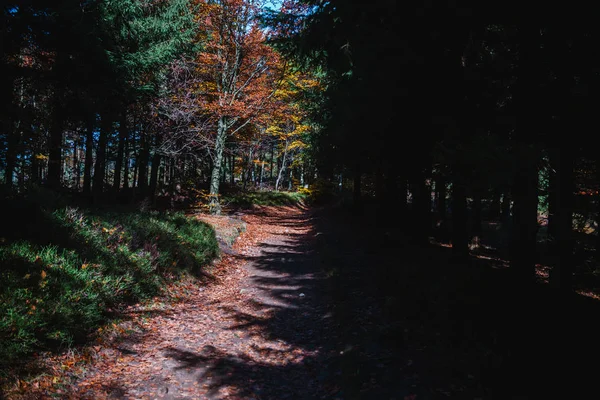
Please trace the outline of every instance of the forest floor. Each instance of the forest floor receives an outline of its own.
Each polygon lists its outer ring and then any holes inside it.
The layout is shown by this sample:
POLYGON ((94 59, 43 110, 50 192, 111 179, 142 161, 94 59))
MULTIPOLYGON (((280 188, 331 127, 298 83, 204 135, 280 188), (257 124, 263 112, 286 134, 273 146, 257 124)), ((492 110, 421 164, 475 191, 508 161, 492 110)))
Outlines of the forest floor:
POLYGON ((130 307, 122 323, 116 326, 110 340, 91 346, 92 357, 74 369, 72 360, 62 357, 49 377, 53 385, 30 384, 22 398, 125 399, 447 399, 515 399, 544 398, 549 394, 571 398, 588 394, 598 369, 591 364, 597 362, 600 332, 595 323, 600 307, 596 300, 575 295, 565 298, 550 292, 542 285, 522 291, 513 285, 504 270, 488 260, 475 259, 468 266, 449 265, 447 248, 433 246, 426 249, 410 245, 401 235, 373 233, 367 218, 353 218, 344 210, 307 209, 300 206, 281 207, 256 207, 231 218, 206 217, 207 222, 214 224, 224 244, 223 256, 214 269, 214 284, 176 289, 178 301, 156 300, 148 304, 130 307), (233 225, 238 229, 240 217, 247 227, 237 240, 230 240, 233 225))

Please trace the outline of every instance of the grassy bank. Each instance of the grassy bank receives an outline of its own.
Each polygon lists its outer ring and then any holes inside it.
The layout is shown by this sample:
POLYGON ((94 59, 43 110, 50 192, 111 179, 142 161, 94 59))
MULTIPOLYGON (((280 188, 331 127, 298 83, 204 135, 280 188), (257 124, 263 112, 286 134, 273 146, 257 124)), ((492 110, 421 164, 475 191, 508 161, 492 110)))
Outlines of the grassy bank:
POLYGON ((177 213, 142 212, 133 210, 111 211, 95 210, 72 206, 52 198, 52 194, 45 194, 41 197, 5 199, 0 202, 0 341, 0 363, 9 363, 34 351, 60 348, 85 341, 94 330, 111 319, 120 306, 156 295, 167 282, 174 281, 187 274, 202 276, 204 266, 219 253, 214 231, 209 225, 177 213))

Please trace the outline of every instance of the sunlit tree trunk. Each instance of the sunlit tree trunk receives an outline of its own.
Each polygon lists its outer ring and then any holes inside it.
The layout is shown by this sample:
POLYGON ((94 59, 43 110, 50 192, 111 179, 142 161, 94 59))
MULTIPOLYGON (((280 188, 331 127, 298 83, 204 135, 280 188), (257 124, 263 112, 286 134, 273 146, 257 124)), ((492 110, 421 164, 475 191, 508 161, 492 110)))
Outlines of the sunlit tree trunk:
POLYGON ((286 137, 283 156, 281 166, 279 170, 278 175, 275 186, 275 190, 278 191, 284 175, 284 173, 286 169, 286 165, 288 149, 288 140, 286 137))
POLYGON ((219 191, 221 170, 223 158, 223 153, 225 146, 227 131, 227 118, 223 116, 218 120, 218 127, 215 141, 213 166, 212 171, 210 185, 210 191, 209 210, 211 214, 221 214, 221 208, 219 200, 219 191))

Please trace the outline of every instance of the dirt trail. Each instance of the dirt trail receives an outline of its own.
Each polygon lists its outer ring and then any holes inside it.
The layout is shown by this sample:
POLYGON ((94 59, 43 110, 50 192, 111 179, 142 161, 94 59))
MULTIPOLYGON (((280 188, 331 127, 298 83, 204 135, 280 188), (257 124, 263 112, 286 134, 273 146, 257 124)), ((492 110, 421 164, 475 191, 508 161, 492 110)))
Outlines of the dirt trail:
POLYGON ((269 208, 243 216, 248 228, 233 246, 234 254, 224 256, 222 262, 228 266, 218 284, 195 288, 185 302, 155 307, 151 310, 133 310, 132 314, 139 312, 129 327, 130 331, 125 338, 100 351, 101 357, 69 393, 73 398, 166 399, 244 399, 327 398, 323 370, 319 367, 328 356, 324 346, 331 325, 324 298, 324 280, 312 251, 314 236, 311 224, 311 216, 306 210, 290 207, 283 209, 269 208))

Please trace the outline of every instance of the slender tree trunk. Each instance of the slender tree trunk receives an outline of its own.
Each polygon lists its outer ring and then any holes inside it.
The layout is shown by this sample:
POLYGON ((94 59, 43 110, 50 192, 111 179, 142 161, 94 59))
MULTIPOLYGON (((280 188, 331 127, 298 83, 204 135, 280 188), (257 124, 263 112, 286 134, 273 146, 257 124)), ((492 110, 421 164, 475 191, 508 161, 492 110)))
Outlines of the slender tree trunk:
POLYGON ((539 97, 539 83, 542 57, 540 51, 541 42, 540 30, 534 23, 528 22, 518 25, 518 37, 520 44, 517 80, 514 90, 514 100, 516 115, 516 133, 514 137, 514 145, 516 161, 516 175, 513 181, 513 227, 511 249, 511 267, 517 283, 528 284, 535 282, 538 190, 538 165, 540 153, 535 148, 537 131, 540 119, 544 115, 539 97))
POLYGON ((74 186, 75 189, 79 189, 79 170, 78 149, 78 143, 77 138, 73 140, 73 164, 72 166, 73 170, 74 186))
POLYGON ((385 197, 386 199, 385 193, 384 170, 381 160, 377 165, 375 171, 375 197, 378 203, 379 207, 385 203, 385 197))
POLYGON ((109 135, 112 125, 112 121, 107 112, 102 116, 100 133, 96 158, 96 162, 94 167, 93 188, 94 197, 96 198, 103 193, 106 170, 106 149, 109 135))
POLYGON ((26 165, 25 167, 26 162, 24 157, 20 157, 20 166, 18 176, 18 185, 20 189, 23 189, 25 185, 26 165))
POLYGON ((221 177, 221 185, 223 185, 226 183, 227 177, 227 161, 228 157, 224 156, 223 159, 221 177))
POLYGON ((235 177, 234 173, 235 169, 235 155, 233 154, 231 154, 230 159, 230 184, 233 185, 235 184, 235 177))
POLYGON ((490 207, 489 216, 490 220, 497 221, 500 219, 501 215, 501 191, 497 189, 494 189, 493 191, 491 203, 490 207))
POLYGON ((452 253, 455 261, 461 263, 468 261, 469 254, 468 243, 467 212, 467 188, 464 179, 465 174, 462 166, 455 166, 452 178, 452 253))
POLYGON ((137 190, 137 188, 139 184, 138 180, 139 160, 140 162, 139 157, 136 157, 134 164, 133 179, 132 183, 133 193, 133 198, 135 198, 135 194, 137 190))
POLYGON ((443 224, 446 222, 446 210, 447 206, 446 201, 447 192, 446 185, 446 178, 440 173, 437 178, 435 183, 436 187, 436 211, 438 220, 443 224))
POLYGON ((422 171, 418 171, 411 186, 413 187, 412 221, 412 225, 411 229, 413 233, 412 238, 416 244, 423 245, 428 243, 429 231, 430 233, 431 219, 430 211, 431 205, 431 198, 430 191, 426 183, 426 174, 422 171))
POLYGON ((18 142, 18 134, 13 130, 7 133, 7 143, 6 156, 5 179, 5 183, 8 188, 12 187, 13 183, 15 167, 16 157, 17 150, 16 149, 18 142))
POLYGON ((148 189, 148 166, 150 153, 150 149, 149 138, 145 134, 141 134, 141 145, 138 156, 139 163, 138 164, 138 192, 141 197, 145 197, 148 189))
POLYGON ((288 140, 286 137, 285 143, 284 152, 282 160, 281 169, 280 167, 279 171, 275 186, 275 191, 279 191, 279 187, 282 181, 283 175, 285 171, 286 167, 286 163, 288 148, 288 140))
POLYGON ((596 195, 596 209, 597 213, 596 218, 596 258, 600 260, 600 153, 596 159, 596 183, 598 186, 598 192, 596 195))
POLYGON ((263 187, 263 182, 264 170, 265 160, 261 161, 260 175, 259 188, 261 191, 263 187))
POLYGON ((551 201, 555 202, 555 214, 553 220, 553 224, 555 224, 554 235, 554 240, 550 243, 555 252, 557 262, 550 274, 550 281, 551 285, 565 291, 571 290, 572 286, 573 268, 573 246, 574 242, 572 222, 573 218, 574 191, 573 172, 573 152, 567 147, 555 149, 553 156, 552 168, 556 173, 555 186, 551 201))
POLYGON ((473 192, 472 218, 471 235, 472 239, 471 242, 473 247, 479 247, 481 236, 483 231, 482 226, 482 199, 479 191, 476 187, 473 192))
POLYGON ((219 188, 223 155, 227 134, 227 124, 228 122, 226 117, 221 117, 218 122, 217 136, 215 141, 214 156, 214 160, 211 177, 210 186, 210 194, 209 210, 211 214, 221 214, 221 208, 219 200, 219 188))
POLYGON ((274 173, 274 169, 275 151, 275 145, 274 142, 271 146, 271 153, 270 172, 270 178, 271 184, 273 181, 274 173))
POLYGON ((123 111, 121 118, 119 129, 118 148, 116 161, 115 166, 113 189, 116 193, 119 191, 121 183, 121 174, 123 166, 123 161, 125 146, 125 142, 128 135, 127 126, 127 115, 126 111, 123 111))
POLYGON ((158 173, 161 162, 161 157, 159 153, 155 151, 152 158, 151 172, 150 177, 150 181, 148 197, 154 199, 156 193, 157 187, 158 177, 158 173))
POLYGON ((513 207, 513 227, 511 249, 511 266, 518 280, 523 283, 532 283, 535 278, 536 244, 537 230, 537 214, 538 196, 537 187, 538 183, 537 154, 527 147, 521 145, 517 152, 517 174, 514 180, 513 193, 514 202, 513 207))
POLYGON ((360 162, 357 158, 354 165, 353 174, 353 203, 356 210, 362 209, 362 201, 361 184, 362 172, 360 162))
POLYGON ((502 195, 501 210, 501 219, 504 223, 511 220, 511 202, 512 202, 510 189, 506 188, 505 188, 502 195))
POLYGON ((31 158, 31 181, 34 183, 39 183, 40 179, 40 161, 36 155, 37 154, 38 154, 37 148, 36 150, 34 145, 33 154, 31 158))
POLYGON ((408 182, 406 176, 401 175, 399 180, 398 191, 398 200, 397 207, 399 220, 403 229, 405 229, 406 225, 405 223, 407 218, 408 210, 408 182))
POLYGON ((243 190, 246 190, 247 186, 248 183, 251 177, 253 165, 253 150, 251 147, 248 157, 247 167, 246 169, 245 176, 243 180, 243 190))
MULTIPOLYGON (((389 220, 393 224, 400 222, 400 214, 395 211, 399 208, 399 204, 402 200, 401 197, 398 179, 398 175, 396 168, 388 154, 387 159, 387 164, 385 178, 385 198, 383 204, 383 215, 387 215, 389 220)), ((340 175, 339 185, 341 191, 343 184, 343 177, 340 175)), ((406 195, 404 195, 404 201, 406 201, 406 195)))
POLYGON ((91 194, 91 183, 93 159, 93 135, 94 125, 93 118, 90 117, 87 122, 86 133, 86 141, 85 145, 86 149, 85 155, 84 170, 84 175, 83 190, 84 194, 91 194))
POLYGON ((129 155, 130 157, 129 146, 129 139, 127 136, 125 139, 124 154, 124 158, 123 179, 123 189, 128 189, 129 187, 129 171, 130 167, 129 164, 130 160, 129 155))
POLYGON ((60 188, 62 172, 61 170, 62 162, 62 149, 64 116, 61 98, 61 91, 59 88, 55 88, 52 116, 52 122, 50 130, 50 139, 48 165, 47 183, 49 187, 56 189, 60 188))

